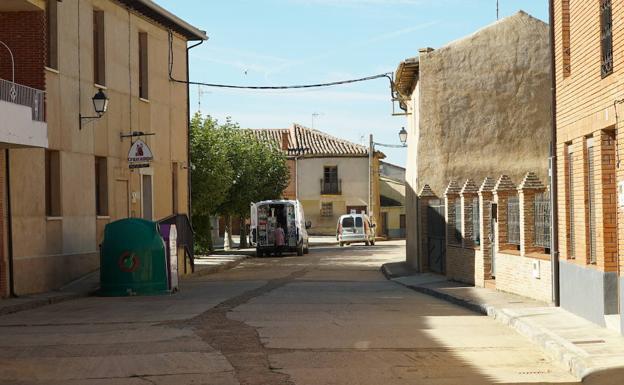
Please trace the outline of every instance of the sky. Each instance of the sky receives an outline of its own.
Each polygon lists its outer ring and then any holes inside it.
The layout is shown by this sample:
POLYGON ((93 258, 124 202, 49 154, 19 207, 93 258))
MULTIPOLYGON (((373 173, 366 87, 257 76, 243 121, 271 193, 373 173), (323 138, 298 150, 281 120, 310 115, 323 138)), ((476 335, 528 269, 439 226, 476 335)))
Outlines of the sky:
MULTIPOLYGON (((406 58, 417 56, 419 48, 428 47, 438 48, 496 21, 496 0, 155 0, 162 6, 207 33, 210 39, 190 52, 191 81, 225 84, 264 86, 322 83, 358 78, 395 71, 399 63, 406 58)), ((394 116, 388 79, 378 79, 369 82, 309 90, 265 91, 233 90, 191 86, 191 111, 198 111, 201 102, 201 112, 223 121, 228 117, 245 128, 288 128, 295 122, 353 142, 368 145, 369 134, 373 134, 375 143, 399 145, 398 132, 406 123, 406 116, 394 116)), ((521 9, 543 21, 548 21, 548 0, 500 0, 500 17, 510 16, 521 9)), ((377 147, 387 155, 387 161, 405 166, 406 149, 377 147)))

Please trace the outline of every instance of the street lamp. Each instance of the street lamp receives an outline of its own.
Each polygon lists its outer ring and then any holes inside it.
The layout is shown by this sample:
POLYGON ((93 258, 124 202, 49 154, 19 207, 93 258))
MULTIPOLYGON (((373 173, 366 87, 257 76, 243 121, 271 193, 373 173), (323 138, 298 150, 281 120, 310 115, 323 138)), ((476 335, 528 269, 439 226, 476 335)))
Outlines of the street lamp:
POLYGON ((399 132, 399 137, 401 144, 386 144, 375 142, 373 140, 373 136, 371 133, 369 136, 369 172, 368 195, 368 199, 369 215, 373 218, 373 213, 371 209, 372 205, 372 194, 373 172, 373 163, 375 148, 376 146, 392 148, 407 148, 407 143, 406 145, 408 133, 403 126, 399 132))
POLYGON ((81 131, 84 120, 91 120, 100 119, 107 111, 109 100, 105 93, 104 93, 102 89, 98 89, 100 90, 93 96, 92 100, 95 112, 96 112, 97 116, 82 116, 82 114, 79 114, 79 128, 81 131))
POLYGON ((399 138, 401 143, 405 146, 406 146, 407 138, 408 134, 404 127, 403 126, 399 133, 399 138))

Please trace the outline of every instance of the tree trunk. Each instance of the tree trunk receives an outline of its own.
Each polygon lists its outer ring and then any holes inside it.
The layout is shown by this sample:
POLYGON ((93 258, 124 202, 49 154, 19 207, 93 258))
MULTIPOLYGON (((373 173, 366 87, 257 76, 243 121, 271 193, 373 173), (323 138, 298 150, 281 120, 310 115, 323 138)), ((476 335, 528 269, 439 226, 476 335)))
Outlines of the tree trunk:
POLYGON ((224 234, 224 250, 229 251, 227 250, 231 250, 233 244, 232 235, 232 220, 231 215, 227 214, 224 218, 225 225, 224 234))
POLYGON ((248 247, 247 238, 246 220, 243 214, 240 217, 240 232, 239 249, 243 249, 248 247))
POLYGON ((207 237, 208 249, 209 253, 212 253, 214 250, 214 242, 212 236, 213 227, 212 226, 212 217, 210 216, 208 216, 208 232, 207 237))

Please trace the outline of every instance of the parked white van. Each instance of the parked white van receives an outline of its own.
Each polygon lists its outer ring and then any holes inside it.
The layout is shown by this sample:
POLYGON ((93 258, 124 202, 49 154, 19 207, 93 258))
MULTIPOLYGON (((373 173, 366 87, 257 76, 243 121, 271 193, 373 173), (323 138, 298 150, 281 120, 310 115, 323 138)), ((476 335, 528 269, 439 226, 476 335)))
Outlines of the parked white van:
POLYGON ((363 242, 367 246, 375 244, 375 224, 371 223, 370 218, 365 214, 348 214, 340 217, 338 221, 336 236, 340 246, 345 246, 343 245, 359 242, 363 242))
POLYGON ((270 200, 251 204, 251 222, 250 229, 252 245, 256 246, 256 256, 260 257, 283 251, 286 252, 295 252, 300 256, 309 252, 309 240, 307 230, 312 224, 305 222, 303 209, 299 201, 295 200, 270 200), (280 251, 275 245, 275 231, 279 223, 285 234, 285 244, 280 251))

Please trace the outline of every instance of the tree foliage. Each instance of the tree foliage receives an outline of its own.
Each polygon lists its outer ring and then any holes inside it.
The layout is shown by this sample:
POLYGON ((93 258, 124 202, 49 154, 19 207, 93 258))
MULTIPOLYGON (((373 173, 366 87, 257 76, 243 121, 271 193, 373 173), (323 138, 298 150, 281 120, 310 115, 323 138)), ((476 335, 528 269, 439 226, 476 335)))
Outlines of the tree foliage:
POLYGON ((249 217, 250 203, 262 200, 280 198, 288 184, 289 174, 285 156, 279 149, 257 139, 247 131, 239 129, 238 125, 228 119, 223 125, 209 116, 203 118, 197 113, 192 120, 191 135, 193 220, 199 248, 204 249, 211 247, 209 219, 211 215, 222 215, 228 218, 235 215, 245 218, 249 217))

